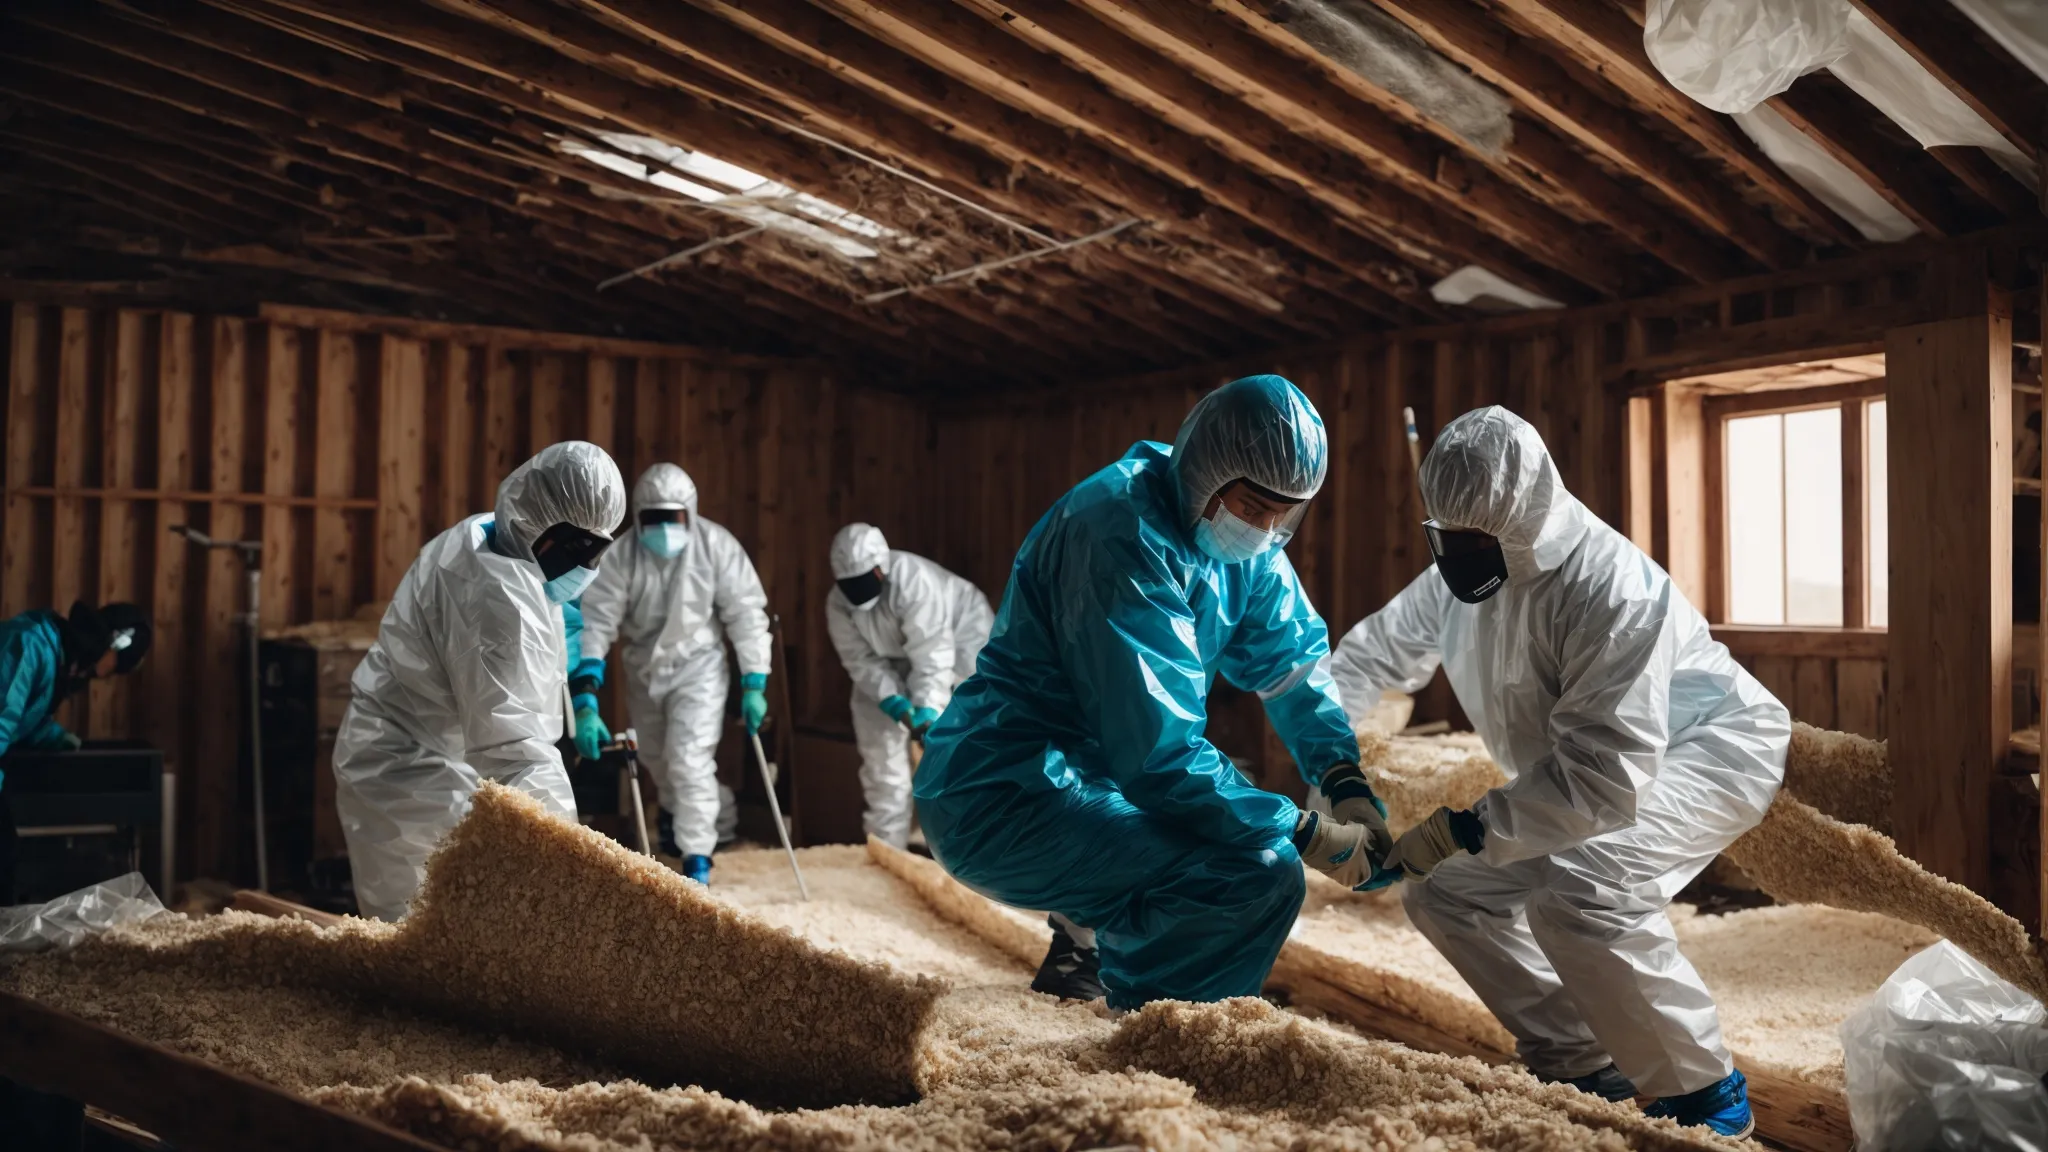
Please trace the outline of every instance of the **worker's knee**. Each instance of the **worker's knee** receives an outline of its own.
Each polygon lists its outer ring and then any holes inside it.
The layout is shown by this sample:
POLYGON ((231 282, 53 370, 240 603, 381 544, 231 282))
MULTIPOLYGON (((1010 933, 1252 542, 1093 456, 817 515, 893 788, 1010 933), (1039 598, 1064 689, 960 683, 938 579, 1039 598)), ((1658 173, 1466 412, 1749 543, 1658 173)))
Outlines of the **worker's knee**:
POLYGON ((1527 916, 1531 931, 1540 943, 1546 939, 1575 939, 1611 942, 1649 930, 1652 922, 1661 917, 1661 909, 1643 904, 1625 892, 1606 893, 1586 888, 1563 886, 1544 889, 1533 894, 1527 906, 1527 916))
POLYGON ((1254 884, 1263 895, 1262 904, 1286 915, 1290 920, 1298 910, 1306 892, 1306 882, 1303 867, 1298 857, 1293 854, 1267 850, 1255 853, 1248 867, 1254 884))

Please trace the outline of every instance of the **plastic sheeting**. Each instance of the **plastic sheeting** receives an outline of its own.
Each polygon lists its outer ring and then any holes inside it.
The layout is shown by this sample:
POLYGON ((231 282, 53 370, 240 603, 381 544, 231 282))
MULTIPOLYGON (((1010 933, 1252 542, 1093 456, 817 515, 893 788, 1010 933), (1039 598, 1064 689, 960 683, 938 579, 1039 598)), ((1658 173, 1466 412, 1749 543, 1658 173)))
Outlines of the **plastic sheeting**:
POLYGON ((2048 1012, 2039 1001, 2002 979, 1945 939, 1904 962, 1866 1005, 1841 1024, 1848 1100, 1858 1147, 1866 1152, 1930 1149, 1985 1149, 2048 1150, 2048 1091, 2042 1076, 2048 1069, 2048 1012))
POLYGON ((82 889, 44 903, 0 908, 0 953, 68 950, 88 938, 123 925, 144 921, 167 912, 140 872, 132 872, 115 879, 82 889))
POLYGON ((1367 0, 1281 0, 1270 7, 1271 18, 1327 59, 1398 96, 1430 120, 1443 125, 1489 154, 1501 155, 1513 136, 1509 101, 1462 68, 1439 55, 1410 30, 1367 0))
POLYGON ((1854 173, 1769 107, 1762 105, 1732 117, 1737 125, 1775 164, 1858 230, 1868 240, 1891 243, 1917 234, 1919 228, 1854 173))
POLYGON ((2042 78, 2048 80, 2048 7, 2039 0, 1949 0, 1953 5, 1971 19, 1989 36, 2042 78))
POLYGON ((1429 290, 1432 297, 1441 303, 1469 306, 1484 312, 1506 312, 1564 307, 1561 303, 1516 285, 1485 268, 1477 265, 1468 265, 1454 271, 1431 286, 1429 290))
POLYGON ((1846 37, 1848 51, 1829 68, 1835 75, 1925 147, 1962 145, 1980 147, 1998 157, 2007 167, 2027 171, 2032 165, 2023 153, 1914 59, 1910 54, 1858 10, 1850 12, 1846 37))
POLYGON ((1844 0, 1650 0, 1646 15, 1644 44, 1651 61, 1674 87, 1710 109, 1731 114, 1743 113, 1791 87, 1796 78, 1840 60, 1850 49, 1846 34, 1851 8, 1844 0))

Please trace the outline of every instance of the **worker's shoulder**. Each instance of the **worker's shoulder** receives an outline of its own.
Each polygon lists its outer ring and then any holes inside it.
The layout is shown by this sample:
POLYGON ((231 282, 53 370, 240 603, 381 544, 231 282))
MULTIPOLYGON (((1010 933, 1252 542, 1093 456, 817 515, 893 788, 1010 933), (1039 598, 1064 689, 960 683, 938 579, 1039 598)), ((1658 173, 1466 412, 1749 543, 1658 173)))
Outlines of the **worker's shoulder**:
POLYGON ((1170 454, 1165 445, 1141 440, 1121 458, 1077 483, 1062 500, 1061 519, 1080 526, 1132 528, 1158 518, 1164 511, 1165 497, 1171 493, 1170 454))
POLYGON ((708 539, 724 544, 738 545, 737 536, 722 525, 700 514, 692 513, 692 519, 696 528, 708 539))

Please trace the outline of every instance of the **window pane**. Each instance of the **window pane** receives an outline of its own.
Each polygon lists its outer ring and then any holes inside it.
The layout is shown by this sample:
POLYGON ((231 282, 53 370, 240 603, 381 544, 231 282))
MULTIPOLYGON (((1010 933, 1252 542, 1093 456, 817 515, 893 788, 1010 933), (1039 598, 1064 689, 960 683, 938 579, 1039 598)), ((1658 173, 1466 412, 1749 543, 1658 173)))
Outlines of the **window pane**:
POLYGON ((1837 407, 1787 414, 1784 418, 1786 623, 1796 625, 1840 627, 1843 620, 1841 410, 1837 407))
POLYGON ((1888 489, 1886 401, 1877 400, 1867 404, 1866 491, 1868 553, 1867 558, 1867 598, 1869 621, 1873 627, 1888 627, 1888 489))
POLYGON ((1729 419, 1725 426, 1728 561, 1729 577, 1729 621, 1743 624, 1783 624, 1785 620, 1785 592, 1782 450, 1783 416, 1769 415, 1729 419))

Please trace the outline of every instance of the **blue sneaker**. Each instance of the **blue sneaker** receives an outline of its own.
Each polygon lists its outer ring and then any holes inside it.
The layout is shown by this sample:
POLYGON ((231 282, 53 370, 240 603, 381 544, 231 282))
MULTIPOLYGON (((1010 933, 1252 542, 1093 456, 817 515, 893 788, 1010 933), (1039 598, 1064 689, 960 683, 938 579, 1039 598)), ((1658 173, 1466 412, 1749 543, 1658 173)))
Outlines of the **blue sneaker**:
POLYGON ((703 855, 691 855, 683 858, 682 873, 685 877, 708 887, 710 874, 712 869, 712 857, 703 855))
POLYGON ((1645 1109, 1645 1114, 1654 1118, 1671 1118, 1683 1126, 1704 1126, 1721 1135, 1739 1138, 1747 1137, 1754 1131, 1755 1125, 1746 1090, 1746 1077, 1737 1069, 1720 1081, 1708 1087, 1688 1094, 1660 1098, 1645 1109))
POLYGON ((1536 1073, 1538 1079, 1546 1083, 1557 1083, 1566 1085, 1613 1102, 1625 1102, 1637 1097, 1637 1090, 1631 1081, 1611 1063, 1596 1071, 1583 1076, 1568 1078, 1558 1078, 1536 1073))

